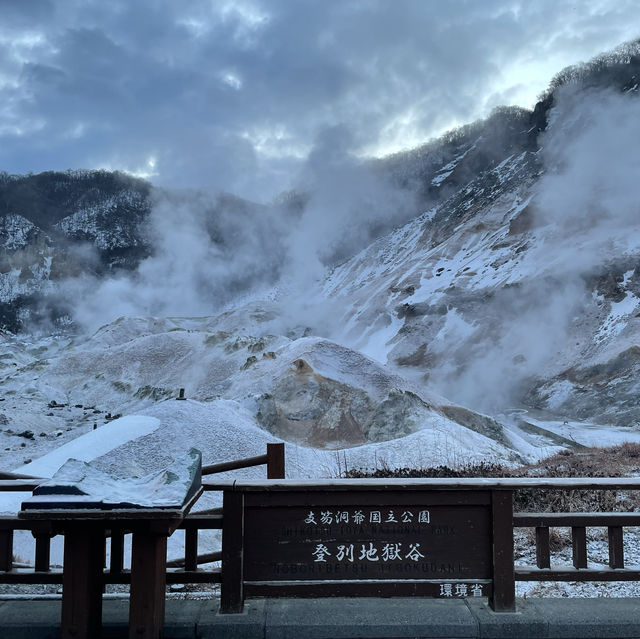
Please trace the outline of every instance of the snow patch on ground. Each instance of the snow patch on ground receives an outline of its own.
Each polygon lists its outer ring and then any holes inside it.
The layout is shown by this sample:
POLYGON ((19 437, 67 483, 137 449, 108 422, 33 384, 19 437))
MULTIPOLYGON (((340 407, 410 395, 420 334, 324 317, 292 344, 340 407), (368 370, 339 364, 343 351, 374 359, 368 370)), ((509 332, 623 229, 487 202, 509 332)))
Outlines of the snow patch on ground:
POLYGON ((602 324, 595 336, 596 341, 608 340, 619 335, 626 326, 629 317, 636 312, 639 300, 634 294, 628 291, 624 299, 619 302, 612 302, 609 314, 602 324))
POLYGON ((51 477, 67 460, 72 459, 88 462, 107 453, 115 448, 152 432, 160 426, 160 420, 152 417, 137 415, 131 415, 114 420, 104 427, 94 430, 79 437, 32 462, 14 468, 13 472, 31 475, 37 477, 51 477))

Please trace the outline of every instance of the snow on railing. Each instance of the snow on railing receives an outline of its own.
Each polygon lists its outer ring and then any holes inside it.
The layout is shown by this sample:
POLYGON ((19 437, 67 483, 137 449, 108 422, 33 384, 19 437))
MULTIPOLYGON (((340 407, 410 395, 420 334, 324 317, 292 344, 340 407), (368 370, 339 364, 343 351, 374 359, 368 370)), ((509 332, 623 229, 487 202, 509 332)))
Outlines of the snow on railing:
MULTIPOLYGON (((203 475, 267 463, 269 481, 202 481, 204 491, 223 491, 223 507, 189 514, 173 527, 185 531, 185 558, 166 562, 166 551, 162 561, 165 584, 221 583, 221 612, 241 612, 245 597, 303 596, 387 596, 407 594, 442 597, 487 596, 495 611, 515 610, 515 581, 640 581, 640 567, 625 565, 623 541, 625 527, 640 526, 640 512, 614 512, 513 513, 513 493, 519 490, 640 490, 639 478, 598 478, 340 479, 297 481, 284 479, 284 444, 269 445, 266 455, 203 467, 203 475), (588 568, 586 528, 604 527, 608 528, 609 567, 588 568), (551 566, 549 531, 555 527, 570 527, 572 532, 572 566, 551 566), (514 532, 516 528, 535 528, 536 566, 521 566, 514 563, 514 532), (213 529, 222 529, 222 551, 198 555, 198 532, 213 529), (201 569, 199 565, 222 561, 222 568, 201 569), (437 572, 440 552, 449 574, 437 572)), ((0 517, 0 584, 63 584, 64 570, 49 567, 49 542, 56 529, 53 521, 0 517), (36 539, 35 570, 13 565, 13 531, 30 530, 36 539)), ((102 573, 103 584, 131 584, 133 571, 123 568, 123 538, 132 525, 127 519, 111 520, 104 533, 111 538, 110 567, 102 573)), ((0 490, 32 490, 41 480, 25 478, 0 479, 0 490)))

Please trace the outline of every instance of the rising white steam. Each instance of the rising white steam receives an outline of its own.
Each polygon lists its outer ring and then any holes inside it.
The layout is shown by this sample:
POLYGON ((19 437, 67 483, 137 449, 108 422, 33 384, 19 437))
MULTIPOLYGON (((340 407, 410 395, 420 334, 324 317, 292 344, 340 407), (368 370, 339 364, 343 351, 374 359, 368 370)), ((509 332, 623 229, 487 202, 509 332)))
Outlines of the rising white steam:
POLYGON ((371 241, 375 234, 412 215, 412 197, 391 187, 369 167, 351 156, 348 150, 348 135, 343 129, 331 129, 321 135, 299 180, 305 207, 301 210, 292 210, 282 205, 257 205, 229 196, 214 196, 204 193, 155 193, 156 202, 144 230, 153 255, 142 261, 136 271, 105 278, 84 277, 67 281, 63 288, 67 296, 79 301, 74 310, 74 319, 82 326, 92 329, 122 316, 210 316, 221 312, 231 301, 276 292, 284 313, 278 328, 303 324, 325 334, 331 332, 330 319, 336 315, 325 303, 319 303, 314 293, 328 266, 348 257, 371 241))
MULTIPOLYGON (((596 314, 594 296, 589 284, 594 275, 623 261, 637 259, 640 248, 640 136, 640 101, 636 95, 623 95, 610 91, 577 91, 566 88, 558 91, 548 131, 541 137, 541 155, 545 172, 536 185, 532 208, 535 212, 534 242, 523 259, 522 270, 526 274, 517 285, 496 292, 482 308, 473 341, 465 344, 466 351, 440 367, 432 376, 441 391, 451 398, 480 410, 492 411, 518 401, 533 376, 554 374, 594 353, 594 344, 584 344, 584 325, 596 314)), ((438 350, 456 352, 457 343, 440 344, 438 350)))

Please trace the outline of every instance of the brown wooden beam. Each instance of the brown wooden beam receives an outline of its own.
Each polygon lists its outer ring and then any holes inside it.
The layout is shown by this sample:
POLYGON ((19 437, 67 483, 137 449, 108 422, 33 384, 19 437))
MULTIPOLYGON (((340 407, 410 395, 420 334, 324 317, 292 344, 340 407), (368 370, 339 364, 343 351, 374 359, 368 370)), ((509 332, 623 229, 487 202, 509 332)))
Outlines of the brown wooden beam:
POLYGON ((64 558, 63 591, 61 621, 61 639, 77 639, 81 637, 101 637, 103 583, 102 574, 105 541, 103 528, 89 525, 81 526, 77 525, 66 532, 64 543, 64 558))
POLYGON ((267 479, 285 479, 285 443, 267 443, 267 479))
MULTIPOLYGON (((214 552, 197 555, 197 565, 221 561, 222 557, 222 551, 216 551, 214 552)), ((170 568, 184 567, 186 563, 186 558, 178 558, 168 561, 167 562, 167 567, 170 568)))
POLYGON ((185 529, 185 571, 193 571, 197 570, 198 560, 198 529, 194 528, 185 529))
POLYGON ((35 477, 34 476, 16 473, 0 471, 0 479, 5 480, 37 480, 40 482, 47 481, 43 478, 35 477))
POLYGON ((242 613, 244 600, 243 587, 244 574, 243 570, 244 552, 244 494, 240 492, 225 491, 223 498, 224 517, 222 547, 222 580, 220 606, 220 613, 242 613))
POLYGON ((636 512, 598 512, 594 513, 515 513, 513 519, 513 523, 515 527, 539 527, 543 526, 558 527, 584 526, 599 527, 612 525, 623 526, 636 526, 640 525, 640 513, 636 512))
POLYGON ((202 475, 206 475, 219 473, 237 469, 256 466, 266 464, 268 460, 266 454, 259 456, 209 465, 202 467, 202 475))
POLYGON ((12 570, 13 562, 13 530, 0 529, 0 571, 7 572, 12 570))
POLYGON ((536 564, 538 568, 545 569, 550 568, 550 556, 549 533, 549 527, 535 527, 536 547, 536 564))
POLYGON ((145 532, 133 532, 129 624, 129 639, 161 639, 163 632, 165 609, 166 572, 166 558, 167 538, 166 534, 157 534, 145 532))
POLYGON ((640 581, 640 570, 620 569, 595 569, 591 568, 579 569, 575 569, 569 566, 547 570, 541 570, 534 566, 517 566, 515 569, 515 575, 516 581, 574 581, 578 582, 595 581, 640 581))
POLYGON ((514 554, 513 528, 512 524, 513 518, 513 492, 508 490, 493 490, 492 495, 492 525, 493 547, 493 593, 489 600, 491 608, 497 612, 515 611, 514 554))
POLYGON ((34 533, 35 541, 35 572, 48 572, 50 569, 50 548, 51 536, 47 534, 34 533))
POLYGON ((218 510, 220 511, 211 513, 205 512, 199 512, 190 514, 182 521, 178 527, 180 529, 187 529, 191 528, 202 529, 221 529, 223 519, 222 508, 218 509, 212 509, 213 511, 218 510))
POLYGON ((41 484, 45 480, 41 479, 40 480, 18 479, 0 479, 0 492, 31 492, 41 484))
POLYGON ((587 552, 586 529, 584 526, 572 526, 572 552, 573 564, 575 568, 580 569, 587 568, 587 552))
POLYGON ((624 556, 623 533, 622 527, 618 526, 609 526, 608 529, 609 553, 609 568, 616 569, 624 568, 624 556))

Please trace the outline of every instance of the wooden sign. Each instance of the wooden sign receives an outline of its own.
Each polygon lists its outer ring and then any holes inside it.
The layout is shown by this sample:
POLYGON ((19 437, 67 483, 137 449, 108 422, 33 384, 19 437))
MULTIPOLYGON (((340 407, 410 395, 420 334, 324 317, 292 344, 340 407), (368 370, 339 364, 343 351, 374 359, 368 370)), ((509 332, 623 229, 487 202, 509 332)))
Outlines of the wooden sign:
POLYGON ((451 597, 484 596, 491 594, 492 564, 491 493, 365 491, 316 493, 297 492, 246 493, 244 503, 244 580, 250 590, 257 585, 262 594, 268 594, 269 588, 296 582, 316 583, 329 582, 343 586, 354 581, 361 585, 386 583, 386 589, 394 582, 405 582, 413 586, 410 591, 435 596, 451 597))

